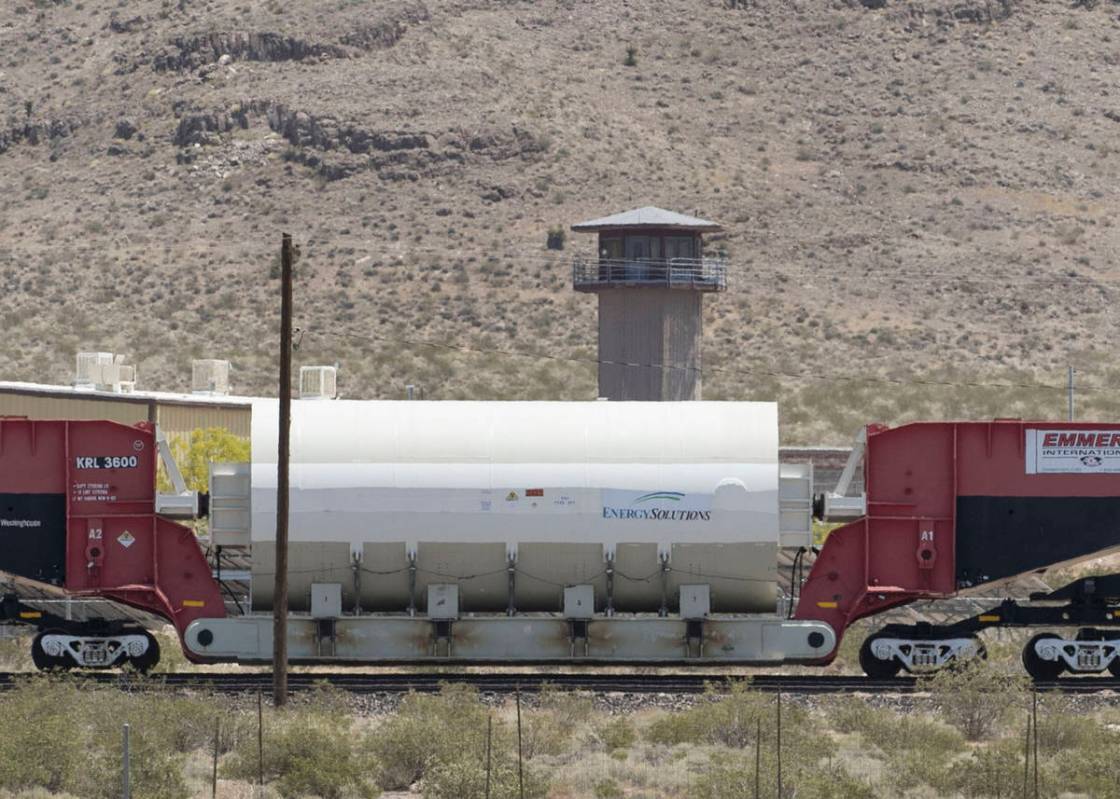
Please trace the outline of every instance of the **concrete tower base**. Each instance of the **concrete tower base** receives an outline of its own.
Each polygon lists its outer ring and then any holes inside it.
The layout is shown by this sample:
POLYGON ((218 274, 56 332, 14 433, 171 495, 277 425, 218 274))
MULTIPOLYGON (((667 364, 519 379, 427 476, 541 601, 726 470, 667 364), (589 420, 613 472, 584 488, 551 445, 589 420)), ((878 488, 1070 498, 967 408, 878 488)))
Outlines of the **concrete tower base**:
POLYGON ((599 290, 599 396, 618 401, 684 401, 701 399, 702 292, 656 287, 628 286, 599 290))

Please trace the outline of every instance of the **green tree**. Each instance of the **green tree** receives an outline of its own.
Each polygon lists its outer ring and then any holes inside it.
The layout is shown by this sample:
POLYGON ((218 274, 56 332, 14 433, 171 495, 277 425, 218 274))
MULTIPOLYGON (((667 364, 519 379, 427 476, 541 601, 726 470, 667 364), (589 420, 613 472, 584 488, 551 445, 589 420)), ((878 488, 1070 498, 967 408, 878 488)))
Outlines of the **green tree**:
MULTIPOLYGON (((212 427, 194 429, 188 438, 177 437, 170 440, 170 449, 189 490, 203 492, 208 491, 209 464, 213 462, 245 462, 250 460, 250 444, 248 440, 238 437, 225 428, 212 427)), ((160 491, 169 492, 173 490, 169 479, 161 464, 157 484, 160 491)))

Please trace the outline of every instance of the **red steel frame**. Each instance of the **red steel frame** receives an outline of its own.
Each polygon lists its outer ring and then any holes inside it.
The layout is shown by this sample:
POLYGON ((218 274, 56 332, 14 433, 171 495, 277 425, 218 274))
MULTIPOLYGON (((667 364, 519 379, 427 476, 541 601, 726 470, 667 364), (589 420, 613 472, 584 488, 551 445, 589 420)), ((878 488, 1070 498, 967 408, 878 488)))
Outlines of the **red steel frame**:
POLYGON ((0 417, 0 493, 59 496, 65 504, 65 590, 75 596, 100 595, 168 619, 181 635, 194 619, 226 616, 220 589, 191 529, 155 514, 155 481, 157 458, 154 424, 143 422, 132 426, 106 421, 37 421, 19 417, 0 417), (124 467, 82 468, 82 458, 116 458, 124 467))
POLYGON ((1120 425, 1000 420, 990 422, 922 422, 891 428, 881 425, 868 426, 864 466, 867 507, 865 517, 830 532, 803 588, 794 618, 825 621, 837 632, 838 644, 848 626, 859 619, 917 600, 950 597, 958 592, 956 563, 957 503, 960 497, 1067 498, 1120 496, 1120 473, 1028 474, 1026 467, 1026 430, 1120 430, 1120 425))

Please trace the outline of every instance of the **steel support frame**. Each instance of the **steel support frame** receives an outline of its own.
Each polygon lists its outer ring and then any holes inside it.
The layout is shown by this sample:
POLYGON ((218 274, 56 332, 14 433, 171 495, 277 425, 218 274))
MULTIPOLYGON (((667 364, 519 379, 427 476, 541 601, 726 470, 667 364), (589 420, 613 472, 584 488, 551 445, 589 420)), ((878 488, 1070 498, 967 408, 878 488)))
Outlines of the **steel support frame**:
MULTIPOLYGON (((300 615, 287 617, 291 662, 412 663, 432 662, 485 663, 635 663, 691 664, 713 662, 762 665, 789 662, 815 663, 836 645, 836 635, 825 623, 786 620, 778 617, 711 617, 703 620, 667 619, 652 615, 603 617, 576 620, 545 614, 495 615, 443 620, 420 616, 370 614, 332 618, 334 638, 329 652, 321 647, 323 620, 300 615)), ((196 620, 186 631, 183 643, 193 659, 207 661, 267 662, 271 644, 270 616, 261 615, 246 616, 196 620)))
POLYGON ((59 632, 74 636, 104 637, 125 634, 130 631, 143 629, 139 624, 122 620, 72 620, 49 612, 36 609, 22 602, 17 594, 5 594, 0 599, 0 622, 4 622, 29 626, 41 632, 59 632))
POLYGON ((1065 600, 1065 604, 1025 604, 1013 599, 1007 599, 994 607, 962 620, 944 625, 937 625, 923 622, 913 625, 891 624, 879 630, 877 634, 900 636, 905 633, 916 640, 929 640, 975 634, 985 629, 996 627, 1068 627, 1073 626, 1120 627, 1120 574, 1082 578, 1047 594, 1038 593, 1031 595, 1030 602, 1060 602, 1065 600))

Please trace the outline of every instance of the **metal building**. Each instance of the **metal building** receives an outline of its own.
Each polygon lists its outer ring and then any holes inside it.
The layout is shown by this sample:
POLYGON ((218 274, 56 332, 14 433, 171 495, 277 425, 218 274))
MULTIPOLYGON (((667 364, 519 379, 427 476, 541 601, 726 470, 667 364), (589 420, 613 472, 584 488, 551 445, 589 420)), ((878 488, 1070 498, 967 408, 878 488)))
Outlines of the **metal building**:
POLYGON ((597 255, 592 258, 577 257, 573 263, 573 289, 599 294, 598 395, 611 400, 673 401, 701 399, 702 295, 726 290, 726 261, 703 256, 702 233, 722 230, 717 223, 653 207, 646 207, 572 225, 572 231, 598 233, 597 255))
POLYGON ((194 429, 217 427, 224 428, 239 437, 249 439, 251 427, 251 398, 240 397, 136 390, 128 392, 120 392, 33 383, 0 381, 0 416, 23 416, 33 419, 101 419, 133 424, 143 421, 155 422, 168 438, 190 435, 194 429))

